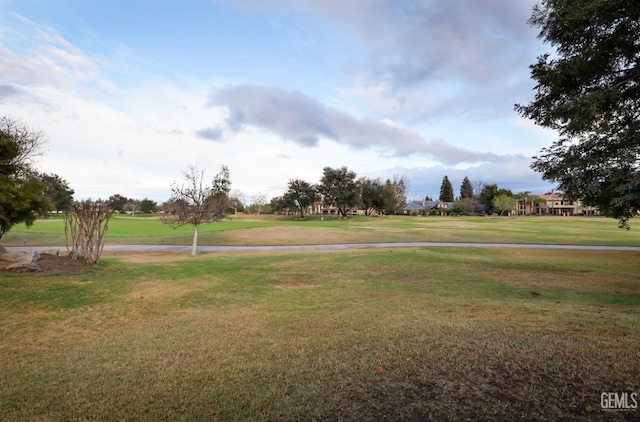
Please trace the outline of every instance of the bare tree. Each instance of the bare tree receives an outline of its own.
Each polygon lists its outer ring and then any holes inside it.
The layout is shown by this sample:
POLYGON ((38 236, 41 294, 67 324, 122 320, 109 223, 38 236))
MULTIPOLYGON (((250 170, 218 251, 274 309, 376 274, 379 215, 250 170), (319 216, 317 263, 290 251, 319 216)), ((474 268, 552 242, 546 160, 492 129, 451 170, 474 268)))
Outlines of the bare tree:
POLYGON ((474 182, 473 183, 473 188, 474 196, 476 199, 480 197, 480 195, 484 189, 486 185, 486 183, 482 181, 476 181, 474 182))
POLYGON ((394 174, 393 179, 393 186, 395 187, 395 191, 398 202, 398 206, 402 209, 407 203, 407 192, 409 191, 410 183, 408 179, 404 176, 399 176, 394 174))
POLYGON ((108 230, 108 223, 113 211, 107 202, 100 200, 94 201, 90 200, 75 203, 72 207, 71 212, 65 214, 65 235, 67 242, 67 250, 69 247, 68 236, 71 231, 72 253, 76 253, 79 250, 86 263, 94 266, 98 265, 108 230))
POLYGON ((230 209, 234 209, 234 214, 237 214, 238 211, 243 212, 244 210, 244 196, 242 192, 237 189, 235 189, 229 193, 229 203, 230 209))
POLYGON ((130 198, 126 203, 124 207, 126 211, 130 211, 133 217, 134 216, 135 218, 135 213, 140 210, 140 201, 132 198, 130 198))
POLYGON ((253 202, 252 207, 255 207, 257 214, 261 214, 264 212, 264 208, 267 203, 267 199, 265 194, 261 193, 259 193, 253 196, 253 202))
POLYGON ((161 218, 162 222, 176 228, 188 224, 193 225, 194 231, 191 256, 196 256, 198 233, 201 224, 220 220, 224 217, 228 204, 228 194, 230 185, 228 168, 224 165, 214 180, 213 185, 207 185, 204 181, 204 170, 199 170, 192 165, 183 173, 184 183, 180 185, 174 183, 171 189, 172 195, 165 205, 161 218))

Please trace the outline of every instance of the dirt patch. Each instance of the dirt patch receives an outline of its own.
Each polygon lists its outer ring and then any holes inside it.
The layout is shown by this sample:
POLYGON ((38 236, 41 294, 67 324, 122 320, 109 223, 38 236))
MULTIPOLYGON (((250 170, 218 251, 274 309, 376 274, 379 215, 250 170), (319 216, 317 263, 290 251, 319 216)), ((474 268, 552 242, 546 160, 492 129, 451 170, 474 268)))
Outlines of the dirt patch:
POLYGON ((306 282, 295 279, 281 278, 276 286, 278 288, 284 289, 295 288, 306 288, 315 287, 316 285, 306 282))
POLYGON ((43 269, 39 272, 20 273, 7 271, 5 268, 10 262, 0 261, 0 273, 21 274, 31 276, 64 275, 80 274, 82 272, 86 265, 84 261, 72 258, 63 253, 64 254, 58 256, 42 254, 37 264, 43 269))

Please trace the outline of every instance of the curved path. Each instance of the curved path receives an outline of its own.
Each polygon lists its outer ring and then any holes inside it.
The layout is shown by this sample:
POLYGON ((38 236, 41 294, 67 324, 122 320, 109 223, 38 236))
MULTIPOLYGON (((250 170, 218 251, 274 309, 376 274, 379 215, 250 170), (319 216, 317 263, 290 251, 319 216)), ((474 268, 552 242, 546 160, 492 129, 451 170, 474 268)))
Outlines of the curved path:
MULTIPOLYGON (((590 250, 609 251, 627 251, 640 252, 640 246, 607 246, 573 245, 531 244, 480 243, 419 242, 410 242, 406 243, 370 243, 348 244, 304 245, 270 246, 198 246, 197 252, 269 252, 312 251, 359 249, 403 248, 416 247, 443 247, 466 248, 497 248, 540 249, 590 250)), ((191 246, 173 245, 105 245, 103 250, 108 251, 155 252, 191 252, 191 246)), ((53 247, 5 247, 8 251, 39 250, 51 249, 53 247)), ((54 247, 62 250, 66 247, 54 247)))

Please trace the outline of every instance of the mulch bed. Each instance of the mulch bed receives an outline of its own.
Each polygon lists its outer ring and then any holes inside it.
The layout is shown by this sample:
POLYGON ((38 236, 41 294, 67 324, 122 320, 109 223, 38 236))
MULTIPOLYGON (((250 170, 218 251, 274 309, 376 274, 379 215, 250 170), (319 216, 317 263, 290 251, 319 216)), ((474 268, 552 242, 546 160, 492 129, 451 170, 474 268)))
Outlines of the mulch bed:
POLYGON ((0 273, 19 274, 33 276, 62 275, 67 275, 80 274, 86 266, 84 261, 69 257, 63 249, 58 256, 42 254, 38 263, 43 271, 37 272, 24 272, 8 271, 3 267, 11 263, 3 261, 0 261, 0 273))

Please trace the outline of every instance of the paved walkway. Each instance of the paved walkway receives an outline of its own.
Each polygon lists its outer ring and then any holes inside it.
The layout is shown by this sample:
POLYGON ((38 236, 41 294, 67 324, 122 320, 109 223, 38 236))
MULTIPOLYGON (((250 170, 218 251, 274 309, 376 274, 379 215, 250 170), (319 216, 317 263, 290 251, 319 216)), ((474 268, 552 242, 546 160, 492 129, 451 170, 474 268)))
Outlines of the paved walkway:
MULTIPOLYGON (((248 252, 269 252, 314 251, 360 249, 402 248, 421 247, 482 248, 505 248, 528 249, 554 249, 577 250, 622 251, 640 252, 640 246, 605 246, 571 245, 519 244, 489 243, 457 243, 435 242, 410 242, 408 243, 372 243, 350 244, 306 245, 274 246, 198 246, 197 251, 201 253, 206 252, 227 252, 231 253, 248 252)), ((191 246, 173 245, 105 245, 104 250, 109 251, 156 252, 191 252, 191 246)), ((34 250, 52 249, 52 247, 5 247, 9 251, 34 250)), ((65 251, 66 247, 53 247, 65 251)))

